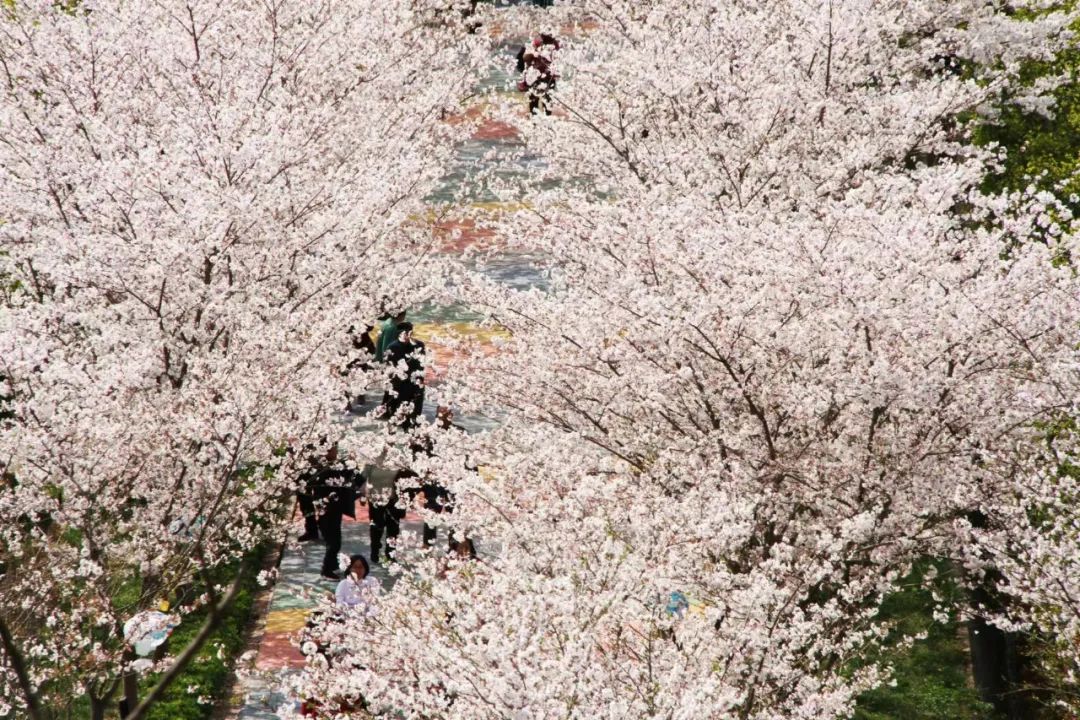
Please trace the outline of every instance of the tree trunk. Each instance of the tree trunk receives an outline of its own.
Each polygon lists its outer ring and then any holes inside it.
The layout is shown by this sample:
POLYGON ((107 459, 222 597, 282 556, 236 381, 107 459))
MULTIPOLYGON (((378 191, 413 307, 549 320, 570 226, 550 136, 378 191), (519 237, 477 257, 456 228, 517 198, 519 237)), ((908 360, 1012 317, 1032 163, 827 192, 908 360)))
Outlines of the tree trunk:
POLYGON ((104 720, 105 716, 106 702, 104 699, 98 698, 91 695, 89 698, 91 713, 91 720, 104 720))
POLYGON ((981 699, 992 704, 998 712, 1004 712, 1003 700, 1007 687, 1005 667, 1005 658, 1006 654, 1004 633, 980 617, 972 620, 969 624, 969 642, 971 650, 972 672, 975 687, 981 699))
MULTIPOLYGON (((1031 716, 1027 695, 1024 689, 1024 672, 1025 659, 1022 649, 1022 643, 1016 633, 1008 633, 990 624, 981 616, 970 621, 969 632, 974 683, 981 699, 993 705, 996 712, 1008 720, 1030 720, 1031 716)), ((995 608, 993 596, 982 587, 973 591, 973 598, 979 606, 995 608)))
MULTIPOLYGON (((127 718, 135 708, 139 706, 138 689, 138 677, 136 672, 129 670, 123 675, 123 698, 119 704, 120 718, 127 718)), ((125 651, 124 656, 125 665, 128 665, 137 659, 133 650, 130 649, 125 651)))
POLYGON ((29 672, 26 667, 25 661, 12 632, 2 618, 0 618, 0 646, 7 657, 8 664, 15 675, 19 688, 23 693, 26 712, 31 720, 42 720, 44 716, 37 694, 32 685, 29 672))

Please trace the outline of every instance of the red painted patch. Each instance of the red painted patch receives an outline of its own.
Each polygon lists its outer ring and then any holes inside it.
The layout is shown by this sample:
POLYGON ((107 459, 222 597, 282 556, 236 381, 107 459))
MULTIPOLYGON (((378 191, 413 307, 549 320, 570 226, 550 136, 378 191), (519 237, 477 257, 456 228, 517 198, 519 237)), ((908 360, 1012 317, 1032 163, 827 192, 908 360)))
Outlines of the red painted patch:
POLYGON ((264 635, 260 644, 258 658, 256 662, 256 668, 260 670, 273 670, 288 667, 302 667, 306 661, 299 649, 292 644, 293 633, 277 633, 264 635))
POLYGON ((463 218, 461 219, 445 219, 435 223, 433 227, 433 232, 438 244, 437 251, 445 253, 459 253, 468 248, 475 247, 481 249, 487 249, 493 246, 496 234, 492 228, 478 227, 474 218, 463 218))
POLYGON ((518 134, 517 130, 513 125, 495 120, 484 120, 472 135, 473 139, 482 140, 503 140, 516 138, 518 134))

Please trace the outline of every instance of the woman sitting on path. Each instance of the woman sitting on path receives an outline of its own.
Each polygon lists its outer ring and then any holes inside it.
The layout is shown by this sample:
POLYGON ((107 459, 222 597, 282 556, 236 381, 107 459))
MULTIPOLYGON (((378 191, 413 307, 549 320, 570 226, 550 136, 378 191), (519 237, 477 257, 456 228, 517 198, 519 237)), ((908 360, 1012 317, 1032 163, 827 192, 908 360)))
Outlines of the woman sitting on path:
POLYGON ((351 608, 355 607, 370 608, 373 598, 381 592, 381 584, 376 578, 371 576, 368 561, 363 555, 355 554, 350 557, 350 564, 346 575, 338 584, 335 594, 337 605, 351 608))

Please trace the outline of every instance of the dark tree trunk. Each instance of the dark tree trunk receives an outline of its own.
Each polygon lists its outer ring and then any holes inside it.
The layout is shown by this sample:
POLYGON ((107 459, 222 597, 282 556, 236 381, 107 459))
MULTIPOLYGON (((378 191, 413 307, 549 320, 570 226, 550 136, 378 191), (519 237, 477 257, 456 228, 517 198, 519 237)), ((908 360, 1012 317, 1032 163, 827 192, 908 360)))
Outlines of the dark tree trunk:
POLYGON ((989 624, 982 618, 975 618, 969 625, 973 680, 981 699, 992 704, 996 712, 1008 720, 1030 720, 1033 716, 1024 685, 1026 659, 1023 650, 1023 640, 1015 633, 1005 632, 989 624))
POLYGON ((106 700, 92 696, 89 697, 91 712, 91 720, 104 720, 106 708, 106 700))
MULTIPOLYGON (((139 705, 138 688, 138 675, 133 671, 128 671, 123 677, 123 698, 119 704, 119 714, 122 719, 128 717, 131 712, 139 705)), ((137 658, 133 650, 126 650, 124 656, 125 664, 129 664, 137 658)))
MULTIPOLYGON (((1022 638, 1016 633, 1006 632, 992 625, 982 616, 977 616, 968 624, 974 686, 983 701, 992 704, 996 712, 1008 720, 1030 720, 1033 716, 1030 694, 1025 688, 1028 663, 1022 638)), ((1001 578, 999 573, 990 570, 972 590, 971 599, 972 608, 992 615, 1006 610, 1007 602, 995 589, 1001 578)), ((975 510, 968 515, 973 527, 984 528, 990 525, 989 517, 975 510)))
POLYGON ((1004 712, 1004 700, 1007 690, 1005 633, 989 624, 981 617, 972 620, 969 624, 969 639, 971 651, 973 681, 980 697, 983 701, 993 704, 997 712, 1004 712))

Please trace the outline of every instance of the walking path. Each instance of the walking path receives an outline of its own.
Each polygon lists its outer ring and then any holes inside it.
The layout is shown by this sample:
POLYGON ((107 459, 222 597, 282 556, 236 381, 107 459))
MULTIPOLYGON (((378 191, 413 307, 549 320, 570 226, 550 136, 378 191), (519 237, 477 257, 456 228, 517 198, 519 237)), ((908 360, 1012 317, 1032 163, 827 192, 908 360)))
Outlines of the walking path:
MULTIPOLYGON (((298 549, 288 548, 283 556, 253 663, 248 671, 242 672, 236 691, 239 710, 230 716, 247 720, 274 720, 278 718, 277 709, 294 701, 281 693, 287 675, 300 672, 305 659, 294 644, 295 634, 302 629, 310 612, 317 605, 320 598, 333 593, 336 583, 320 579, 319 575, 324 547, 322 543, 306 543, 298 549)), ((349 554, 358 552, 370 557, 367 508, 358 504, 356 521, 346 517, 343 524, 343 550, 349 554)), ((402 532, 420 532, 421 525, 415 515, 410 514, 402 525, 402 532)), ((386 586, 389 578, 385 565, 374 565, 371 572, 386 586)), ((302 523, 297 523, 297 535, 302 529, 302 523)))
MULTIPOLYGON (((238 678, 227 717, 243 720, 277 720, 277 709, 295 704, 296 700, 283 694, 287 676, 301 672, 305 660, 295 643, 296 635, 304 626, 309 615, 323 599, 331 598, 337 585, 335 581, 322 579, 320 574, 325 545, 321 542, 296 543, 291 541, 304 531, 302 517, 297 513, 292 524, 290 541, 283 550, 277 576, 265 613, 254 635, 255 652, 240 661, 236 670, 238 678)), ((368 505, 359 503, 355 505, 356 518, 343 517, 341 552, 348 555, 358 553, 370 558, 368 505)), ((410 509, 401 525, 402 536, 413 534, 420 537, 423 521, 410 509)), ((471 433, 491 425, 487 419, 465 416, 455 418, 455 422, 471 433)), ((387 588, 394 582, 385 564, 372 564, 371 573, 387 588)), ((353 423, 356 432, 373 432, 378 426, 358 423, 356 416, 342 416, 342 423, 353 423)), ((445 546, 445 531, 441 529, 433 547, 445 546)), ((429 404, 423 410, 429 422, 434 419, 434 407, 429 404)), ((375 409, 372 402, 357 409, 359 415, 375 409)))
MULTIPOLYGON (((277 720, 279 708, 294 706, 297 700, 281 693, 288 676, 301 672, 305 659, 293 642, 320 599, 332 594, 337 583, 319 578, 324 545, 320 543, 290 544, 284 549, 277 577, 262 624, 252 640, 257 649, 238 662, 236 686, 227 717, 242 720, 277 720)), ((429 201, 443 209, 456 198, 475 171, 486 164, 500 161, 486 159, 491 151, 515 146, 513 128, 496 122, 483 123, 473 137, 459 148, 455 166, 429 201)), ((437 342, 438 333, 465 335, 487 346, 498 331, 479 327, 465 308, 422 308, 409 314, 417 337, 429 345, 440 367, 453 357, 453 351, 437 342)), ((526 256, 504 255, 485 266, 483 271, 509 286, 528 287, 542 282, 526 256)), ((493 242, 491 233, 476 229, 473 223, 467 221, 436 224, 433 231, 446 237, 443 252, 458 253, 475 242, 493 242), (461 232, 455 240, 448 240, 453 230, 461 232)), ((361 553, 370 558, 367 506, 356 504, 357 519, 344 518, 342 553, 361 553)), ((471 433, 492 425, 486 419, 458 415, 454 420, 471 433)), ((498 210, 498 205, 491 197, 470 197, 470 209, 498 210)), ((402 534, 421 532, 421 521, 410 511, 402 525, 402 534)), ((506 87, 507 76, 495 72, 481 83, 487 87, 506 87)), ((386 586, 392 582, 385 565, 372 565, 372 574, 386 586)), ((507 66, 512 65, 514 43, 503 47, 507 66)), ((438 380, 439 366, 427 370, 428 381, 438 380)), ((299 515, 294 522, 294 538, 304 530, 299 515)), ((430 422, 434 419, 434 407, 426 405, 423 412, 430 422)), ((356 424, 357 432, 369 431, 375 427, 356 424)), ((527 172, 527 167, 520 165, 508 172, 527 172)), ((446 543, 441 531, 436 547, 446 543)), ((342 422, 355 422, 355 418, 343 415, 342 422)))

